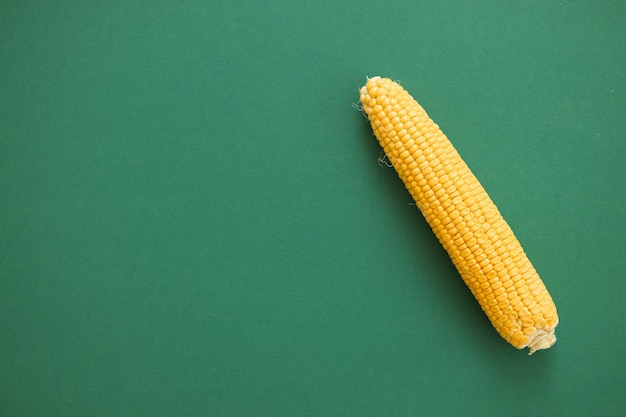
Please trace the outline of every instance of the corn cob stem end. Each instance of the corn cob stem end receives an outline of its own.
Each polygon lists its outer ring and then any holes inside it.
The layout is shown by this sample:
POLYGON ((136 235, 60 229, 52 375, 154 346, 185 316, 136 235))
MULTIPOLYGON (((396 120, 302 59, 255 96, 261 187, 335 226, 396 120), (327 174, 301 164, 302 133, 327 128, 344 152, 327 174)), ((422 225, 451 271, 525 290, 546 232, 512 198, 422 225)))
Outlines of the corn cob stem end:
POLYGON ((553 330, 549 332, 544 332, 536 334, 528 346, 530 350, 528 354, 531 355, 538 350, 547 349, 551 347, 557 340, 553 330))

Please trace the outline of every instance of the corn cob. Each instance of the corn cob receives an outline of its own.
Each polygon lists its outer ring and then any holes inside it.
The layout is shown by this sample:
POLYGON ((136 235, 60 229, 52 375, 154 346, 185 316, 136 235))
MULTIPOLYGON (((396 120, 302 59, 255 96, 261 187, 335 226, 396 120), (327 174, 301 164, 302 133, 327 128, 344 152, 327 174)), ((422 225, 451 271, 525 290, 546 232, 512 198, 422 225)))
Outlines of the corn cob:
POLYGON ((558 323, 556 307, 544 284, 527 257, 519 242, 482 186, 445 135, 407 91, 390 79, 373 77, 360 89, 360 100, 364 111, 381 146, 438 239, 449 255, 456 268, 496 330, 505 340, 517 349, 529 348, 529 354, 551 347, 557 341, 554 331, 558 323))

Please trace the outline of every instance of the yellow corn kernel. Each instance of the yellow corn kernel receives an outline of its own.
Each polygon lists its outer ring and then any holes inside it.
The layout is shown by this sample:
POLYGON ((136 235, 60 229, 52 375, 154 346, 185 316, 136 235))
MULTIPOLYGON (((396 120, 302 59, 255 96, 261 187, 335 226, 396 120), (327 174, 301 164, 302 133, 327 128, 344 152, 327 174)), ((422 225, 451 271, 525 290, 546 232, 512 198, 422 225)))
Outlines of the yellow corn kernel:
POLYGON ((556 340, 554 331, 558 323, 556 307, 544 284, 528 259, 519 242, 491 199, 445 135, 407 91, 390 79, 373 77, 360 89, 360 100, 364 111, 380 144, 437 237, 450 256, 461 276, 500 335, 518 350, 529 346, 529 354, 552 346, 556 340))

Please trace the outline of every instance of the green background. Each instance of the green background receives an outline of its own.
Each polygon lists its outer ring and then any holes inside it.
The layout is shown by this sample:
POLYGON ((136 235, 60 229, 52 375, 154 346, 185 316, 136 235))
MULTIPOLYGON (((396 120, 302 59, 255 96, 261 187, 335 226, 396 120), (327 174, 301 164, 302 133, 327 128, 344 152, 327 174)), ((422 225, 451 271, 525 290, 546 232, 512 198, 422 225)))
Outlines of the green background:
POLYGON ((626 162, 626 5, 624 1, 342 1, 13 1, 0 1, 0 416, 525 416, 529 415, 618 416, 626 406, 626 162), (377 165, 380 149, 362 115, 352 107, 367 75, 399 79, 450 137, 509 221, 554 297, 560 316, 557 345, 530 357, 506 344, 491 327, 392 170, 377 165))

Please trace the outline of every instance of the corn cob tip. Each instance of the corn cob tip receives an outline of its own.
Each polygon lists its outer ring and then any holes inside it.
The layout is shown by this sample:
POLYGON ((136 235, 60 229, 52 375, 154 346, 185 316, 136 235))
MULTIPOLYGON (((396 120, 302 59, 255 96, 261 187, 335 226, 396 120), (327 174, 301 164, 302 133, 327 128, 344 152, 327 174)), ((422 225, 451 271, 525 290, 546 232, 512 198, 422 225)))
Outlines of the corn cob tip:
POLYGON ((366 95, 368 90, 367 87, 371 82, 375 82, 382 78, 379 76, 376 76, 372 77, 366 77, 366 84, 361 88, 359 92, 361 96, 362 96, 366 95))
POLYGON ((554 333, 554 330, 547 333, 538 333, 531 341, 528 346, 529 348, 529 355, 531 355, 538 350, 547 349, 554 345, 557 339, 554 333))

